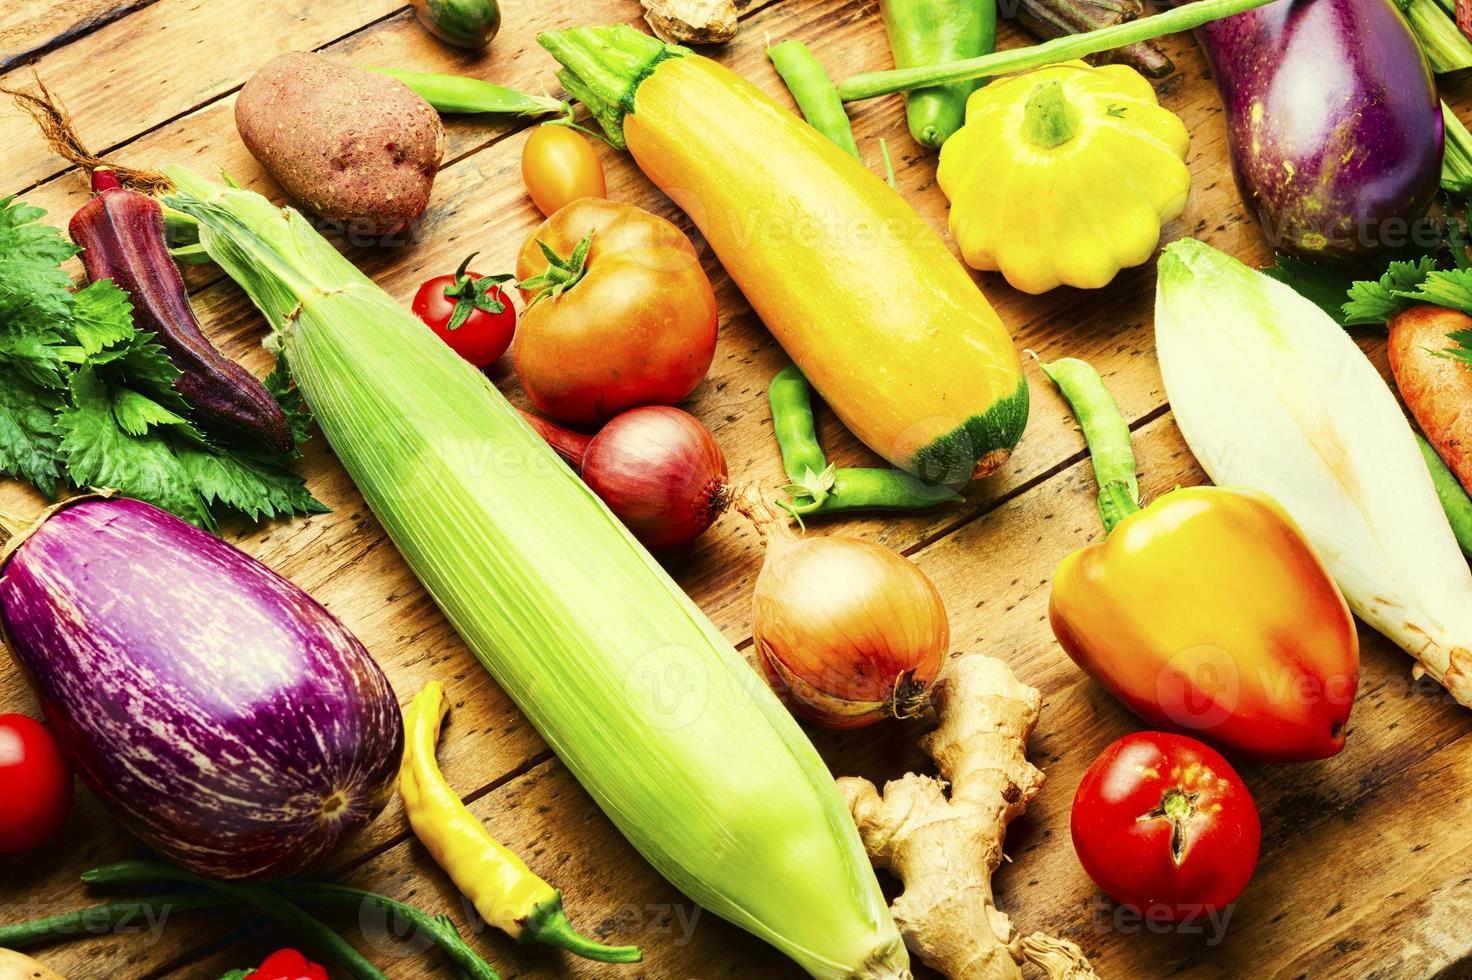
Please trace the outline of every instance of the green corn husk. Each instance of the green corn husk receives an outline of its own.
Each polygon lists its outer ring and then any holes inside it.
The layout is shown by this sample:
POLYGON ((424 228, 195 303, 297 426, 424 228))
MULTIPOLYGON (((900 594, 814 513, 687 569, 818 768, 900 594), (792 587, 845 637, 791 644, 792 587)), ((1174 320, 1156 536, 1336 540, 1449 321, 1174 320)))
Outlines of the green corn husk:
POLYGON ((819 978, 908 978, 908 959, 850 816, 821 758, 784 708, 711 622, 484 377, 334 250, 292 209, 281 210, 253 192, 211 184, 182 169, 168 170, 179 191, 168 203, 199 220, 201 243, 274 325, 296 379, 335 452, 404 557, 459 634, 611 819, 651 864, 691 899, 771 943, 819 978))

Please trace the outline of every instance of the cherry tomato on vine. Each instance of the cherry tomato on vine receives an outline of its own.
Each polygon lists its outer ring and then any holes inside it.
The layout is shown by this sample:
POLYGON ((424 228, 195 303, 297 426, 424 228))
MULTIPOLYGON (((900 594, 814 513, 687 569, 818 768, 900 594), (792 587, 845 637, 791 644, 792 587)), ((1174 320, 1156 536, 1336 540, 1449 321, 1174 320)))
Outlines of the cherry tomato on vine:
POLYGON ((24 715, 0 714, 0 801, 0 853, 14 854, 29 850, 54 836, 65 821, 72 801, 72 778, 53 737, 41 723, 24 715))
POLYGON ((566 125, 544 124, 534 128, 524 146, 521 161, 523 180, 532 199, 544 216, 549 216, 574 200, 585 197, 606 198, 606 188, 604 171, 590 141, 566 125))
POLYGON ((509 348, 516 326, 516 313, 509 296, 502 288, 502 284, 513 280, 511 275, 484 276, 466 269, 477 253, 471 253, 454 274, 435 277, 424 282, 419 288, 412 304, 412 311, 458 354, 479 368, 484 368, 500 357, 509 348))
POLYGON ((1257 864, 1261 835, 1259 813, 1243 781, 1221 755, 1203 743, 1186 736, 1157 732, 1128 734, 1108 747, 1092 764, 1081 781, 1073 802, 1071 819, 1073 843, 1086 872, 1100 888, 1121 905, 1154 919, 1179 922, 1210 914, 1234 901, 1248 882, 1257 864))

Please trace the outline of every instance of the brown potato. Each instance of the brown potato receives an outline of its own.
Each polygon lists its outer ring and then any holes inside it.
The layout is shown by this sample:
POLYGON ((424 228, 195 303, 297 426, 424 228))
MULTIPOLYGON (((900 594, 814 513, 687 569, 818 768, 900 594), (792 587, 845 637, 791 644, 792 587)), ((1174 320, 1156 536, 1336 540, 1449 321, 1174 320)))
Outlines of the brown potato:
POLYGON ((1402 398, 1428 440, 1465 488, 1472 494, 1472 371, 1464 363, 1437 354, 1453 344, 1446 335, 1455 331, 1472 329, 1472 318, 1459 312, 1431 306, 1415 306, 1397 315, 1390 321, 1388 353, 1392 371, 1402 398))
POLYGON ((378 236, 402 230, 414 223, 425 210, 444 149, 444 131, 436 110, 398 80, 354 67, 339 65, 316 54, 294 52, 280 55, 255 73, 242 89, 235 110, 237 127, 248 150, 295 201, 319 216, 343 222, 349 232, 378 236))

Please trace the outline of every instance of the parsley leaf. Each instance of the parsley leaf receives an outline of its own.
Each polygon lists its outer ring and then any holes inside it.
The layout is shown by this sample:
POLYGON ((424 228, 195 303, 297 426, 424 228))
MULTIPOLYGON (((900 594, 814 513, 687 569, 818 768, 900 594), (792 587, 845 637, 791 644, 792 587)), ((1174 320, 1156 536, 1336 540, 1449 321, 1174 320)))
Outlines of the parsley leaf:
POLYGON ((1468 368, 1472 368, 1472 330, 1461 330, 1449 334, 1448 338, 1453 342, 1453 346, 1447 348, 1442 351, 1442 355, 1465 364, 1468 368))
POLYGON ((1279 252, 1276 256, 1276 264, 1260 270, 1265 274, 1291 287, 1301 295, 1315 303, 1341 325, 1346 323, 1341 309, 1345 293, 1350 287, 1350 278, 1334 267, 1305 261, 1279 252))
POLYGON ((211 451, 197 445, 176 447, 180 461, 198 493, 210 504, 223 504, 243 513, 253 521, 297 513, 321 513, 329 510, 310 494, 299 476, 270 460, 242 451, 221 450, 211 451))
MULTIPOLYGON (((129 294, 107 279, 75 291, 63 264, 79 251, 58 230, 37 223, 45 212, 7 199, 0 201, 0 473, 22 477, 53 498, 63 484, 110 489, 153 504, 212 531, 222 513, 236 510, 253 520, 326 510, 306 489, 303 480, 285 467, 288 457, 204 433, 194 424, 192 407, 174 386, 182 374, 153 334, 137 329, 129 294)), ((311 420, 281 361, 269 381, 270 391, 283 403, 297 441, 307 438, 311 420)))
POLYGON ((113 345, 122 343, 133 337, 132 305, 127 294, 109 279, 90 284, 75 294, 73 310, 73 331, 84 354, 94 355, 113 345))
POLYGON ((1367 280, 1354 283, 1348 291, 1349 301, 1343 304, 1343 316, 1341 322, 1350 325, 1386 322, 1397 313, 1414 304, 1407 296, 1434 273, 1437 265, 1435 256, 1424 256, 1416 260, 1392 262, 1385 273, 1377 280, 1367 280))
POLYGON ((275 367, 264 380, 264 386, 281 407, 292 432, 294 444, 300 445, 310 438, 313 419, 303 397, 291 378, 285 352, 278 352, 275 367))
POLYGON ((1451 269, 1431 273, 1412 290, 1406 290, 1396 294, 1414 302, 1424 303, 1472 314, 1472 270, 1460 269, 1451 269))
POLYGON ((12 378, 0 385, 0 472, 25 479, 49 498, 55 498, 61 476, 59 461, 60 451, 60 437, 55 425, 55 417, 65 404, 63 393, 58 390, 43 388, 21 378, 12 378))
POLYGON ((214 529, 215 521, 164 432, 154 431, 132 436, 119 425, 113 408, 118 394, 93 365, 82 365, 74 374, 70 388, 70 406, 61 412, 56 424, 63 435, 61 446, 70 480, 79 487, 109 488, 160 507, 204 528, 214 529))

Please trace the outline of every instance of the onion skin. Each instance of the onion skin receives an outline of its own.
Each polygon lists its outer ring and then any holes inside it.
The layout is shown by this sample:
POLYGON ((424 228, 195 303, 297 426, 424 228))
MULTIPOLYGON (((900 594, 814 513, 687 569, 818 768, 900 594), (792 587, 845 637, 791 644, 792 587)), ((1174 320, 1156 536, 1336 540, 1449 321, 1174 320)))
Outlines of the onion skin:
POLYGON ((231 545, 156 508, 136 500, 91 498, 61 507, 15 549, 0 573, 0 614, 12 652, 35 690, 64 754, 83 781, 143 842, 192 871, 223 879, 277 877, 300 871, 375 817, 391 795, 403 744, 402 716, 386 676, 352 634, 306 593, 231 545))
POLYGON ((864 727, 888 717, 908 717, 920 712, 950 646, 949 624, 943 601, 928 577, 908 559, 876 543, 843 536, 796 537, 783 525, 770 537, 766 560, 755 586, 753 632, 765 676, 778 694, 798 716, 826 727, 844 729, 864 727))

